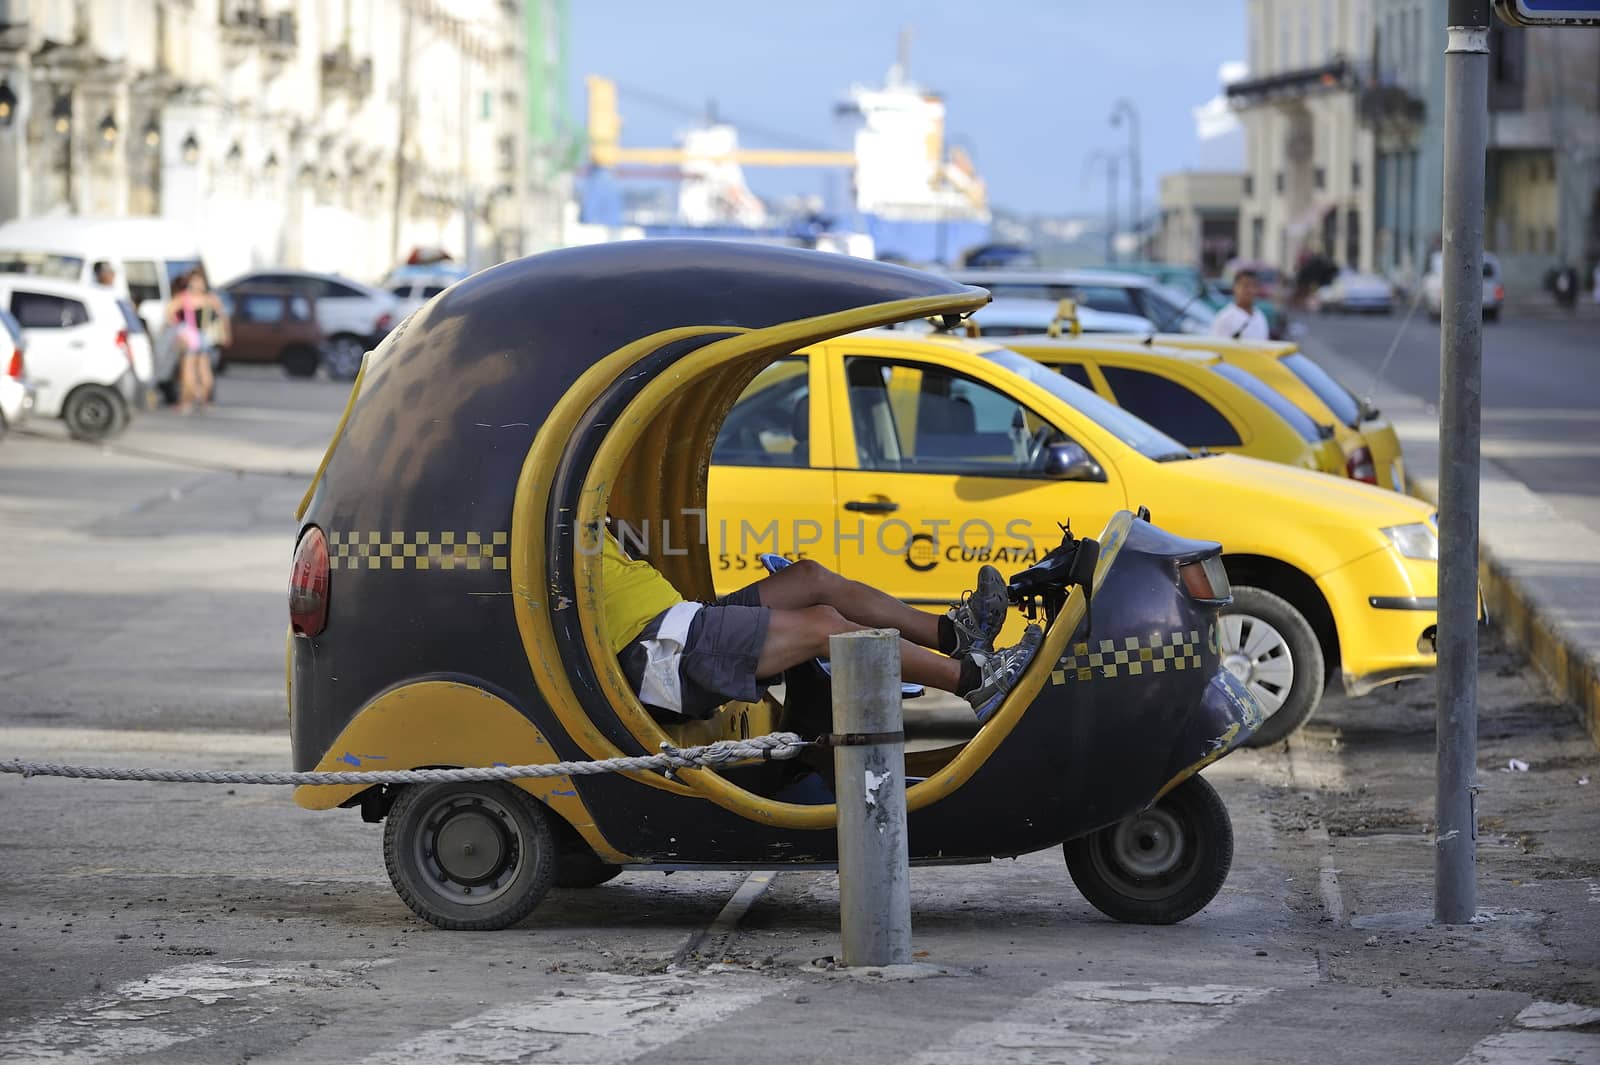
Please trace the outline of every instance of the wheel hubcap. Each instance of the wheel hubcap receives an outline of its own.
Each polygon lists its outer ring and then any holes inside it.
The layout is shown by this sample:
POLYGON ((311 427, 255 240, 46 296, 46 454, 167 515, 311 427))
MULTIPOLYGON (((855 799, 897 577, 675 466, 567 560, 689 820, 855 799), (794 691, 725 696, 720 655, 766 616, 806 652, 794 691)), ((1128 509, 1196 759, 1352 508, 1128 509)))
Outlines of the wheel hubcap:
POLYGON ((1270 623, 1248 614, 1225 614, 1220 619, 1220 650, 1223 667, 1244 684, 1269 716, 1281 708, 1288 698, 1294 682, 1294 662, 1287 639, 1270 623))
POLYGON ((1182 827, 1168 811, 1157 808, 1122 823, 1116 827, 1112 843, 1115 858, 1127 871, 1140 878, 1152 879, 1166 875, 1181 864, 1185 849, 1182 827))
POLYGON ((489 796, 466 795, 444 798, 428 811, 416 841, 415 854, 418 866, 436 891, 459 904, 480 904, 492 901, 507 890, 520 865, 521 839, 508 810, 489 796))
POLYGON ((79 413, 81 423, 87 428, 100 429, 109 425, 112 419, 110 406, 105 400, 95 397, 82 403, 79 413))

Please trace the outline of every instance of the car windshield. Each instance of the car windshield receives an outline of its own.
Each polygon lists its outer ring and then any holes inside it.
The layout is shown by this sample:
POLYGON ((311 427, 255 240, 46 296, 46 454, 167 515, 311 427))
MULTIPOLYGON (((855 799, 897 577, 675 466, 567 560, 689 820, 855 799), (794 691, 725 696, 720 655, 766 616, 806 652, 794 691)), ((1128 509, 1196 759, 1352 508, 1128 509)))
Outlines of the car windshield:
POLYGON ((984 353, 986 358, 1046 390, 1146 457, 1158 461, 1193 458, 1195 454, 1173 438, 1052 369, 1008 349, 996 349, 984 353))
POLYGON ((1304 441, 1315 443, 1324 438, 1322 430, 1312 418, 1259 379, 1236 366, 1224 363, 1211 365, 1212 371, 1241 387, 1291 425, 1304 441))
POLYGON ((0 272, 28 274, 41 277, 65 280, 79 280, 84 264, 83 258, 45 252, 16 250, 0 250, 0 272))
POLYGON ((1164 320, 1158 324, 1163 330, 1182 332, 1207 332, 1210 325, 1210 316, 1197 313, 1196 308, 1206 309, 1198 295, 1182 292, 1166 285, 1156 285, 1151 289, 1150 298, 1158 306, 1162 308, 1164 320))
POLYGON ((1342 423, 1355 429, 1361 421, 1361 406, 1354 396, 1314 361, 1298 351, 1282 357, 1281 362, 1321 399, 1342 423))

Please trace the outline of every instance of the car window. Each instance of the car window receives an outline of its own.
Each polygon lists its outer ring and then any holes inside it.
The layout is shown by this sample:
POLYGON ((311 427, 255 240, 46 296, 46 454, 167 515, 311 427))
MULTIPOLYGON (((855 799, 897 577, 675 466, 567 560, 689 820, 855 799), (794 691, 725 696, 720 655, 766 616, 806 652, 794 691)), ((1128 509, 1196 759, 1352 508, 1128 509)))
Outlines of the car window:
POLYGON ((422 294, 424 298, 431 298, 438 295, 444 291, 447 286, 439 285, 427 285, 423 287, 422 294))
POLYGON ((1351 428, 1358 427, 1360 420, 1360 406, 1354 396, 1314 361, 1298 352, 1284 356, 1280 361, 1325 403, 1340 421, 1351 428))
POLYGON ((366 298, 366 293, 347 284, 329 279, 321 279, 318 290, 315 295, 320 298, 331 298, 342 299, 355 298, 359 299, 366 298))
POLYGON ((84 262, 83 258, 44 252, 19 250, 0 250, 0 272, 26 274, 64 280, 77 280, 81 278, 84 262))
POLYGON ((853 356, 845 361, 858 464, 862 469, 983 476, 1040 476, 1047 446, 1066 439, 1057 429, 1014 399, 982 383, 933 365, 853 356))
POLYGON ((809 363, 805 357, 793 357, 780 360, 761 371, 740 396, 724 421, 713 448, 712 462, 720 465, 743 466, 804 467, 810 462, 809 417, 809 363))
POLYGON ((116 304, 122 316, 126 331, 134 335, 142 335, 145 331, 145 327, 137 312, 129 301, 122 299, 116 299, 116 304))
POLYGON ((10 310, 24 328, 67 328, 87 323, 89 317, 85 305, 78 301, 49 294, 16 290, 11 297, 10 310))
POLYGON ((1158 461, 1192 457, 1191 452, 1171 436, 1106 400, 1091 390, 1074 383, 1055 371, 1008 349, 998 348, 983 353, 984 357, 1047 391, 1093 421, 1124 444, 1148 458, 1158 461))
POLYGON ((1239 386, 1265 405, 1289 424, 1303 440, 1315 443, 1323 438, 1322 430, 1312 418, 1258 378, 1234 365, 1219 362, 1209 367, 1212 371, 1239 386))
POLYGON ((161 300, 160 271, 153 260, 124 260, 123 270, 130 297, 136 304, 151 300, 161 300))
POLYGON ((388 291, 393 295, 402 299, 406 299, 410 297, 412 288, 410 284, 391 286, 388 291))
POLYGON ((1181 383, 1154 373, 1123 367, 1101 366, 1102 370, 1121 407, 1190 447, 1224 447, 1241 445, 1242 440, 1228 419, 1209 402, 1181 383))
POLYGON ((242 322, 268 324, 279 322, 284 318, 284 299, 281 295, 271 294, 246 294, 236 294, 237 307, 235 313, 242 322))
POLYGON ((1075 363, 1061 363, 1052 365, 1054 369, 1064 377, 1087 389, 1093 389, 1087 369, 1083 364, 1075 363))
POLYGON ((1076 298, 1080 304, 1096 310, 1133 315, 1138 315, 1143 313, 1137 306, 1129 289, 1110 286, 1078 286, 1076 298))
POLYGON ((304 322, 312 320, 311 302, 304 295, 295 295, 288 300, 289 316, 292 320, 304 322))

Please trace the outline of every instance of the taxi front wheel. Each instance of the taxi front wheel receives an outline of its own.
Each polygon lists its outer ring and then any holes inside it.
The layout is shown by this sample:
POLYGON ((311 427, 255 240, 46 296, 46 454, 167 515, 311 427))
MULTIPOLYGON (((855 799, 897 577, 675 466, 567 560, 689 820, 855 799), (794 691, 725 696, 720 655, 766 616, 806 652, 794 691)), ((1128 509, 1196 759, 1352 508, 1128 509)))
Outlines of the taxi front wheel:
POLYGON ((1302 613, 1282 597, 1258 587, 1233 585, 1233 602, 1222 610, 1219 625, 1221 665, 1241 681, 1259 703, 1267 718, 1245 743, 1253 747, 1269 746, 1285 739, 1311 717, 1321 700, 1325 678, 1325 663, 1317 635, 1302 613))
POLYGON ((391 807, 384 830, 385 865, 398 895, 419 916, 442 929, 476 931, 503 929, 525 918, 549 892, 555 877, 558 857, 548 815, 536 798, 509 784, 495 782, 406 786, 391 807))
POLYGON ((1231 821, 1220 795, 1197 774, 1184 781, 1146 811, 1062 845, 1071 879, 1089 903, 1114 920, 1143 924, 1172 924, 1183 920, 1205 907, 1220 890, 1230 870, 1233 848, 1231 821))

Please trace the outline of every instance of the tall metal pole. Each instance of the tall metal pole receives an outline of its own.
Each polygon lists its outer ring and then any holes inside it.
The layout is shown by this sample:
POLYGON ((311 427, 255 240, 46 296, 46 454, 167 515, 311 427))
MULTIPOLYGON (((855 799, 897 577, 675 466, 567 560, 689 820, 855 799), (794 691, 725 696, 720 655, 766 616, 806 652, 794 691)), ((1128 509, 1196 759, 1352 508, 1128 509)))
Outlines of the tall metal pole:
POLYGON ((835 749, 835 783, 837 804, 842 962, 847 966, 879 966, 912 962, 899 632, 892 630, 865 630, 829 637, 829 651, 833 673, 833 729, 846 740, 835 749))
POLYGON ((1440 923, 1470 923, 1476 912, 1475 855, 1475 808, 1479 506, 1481 410, 1482 271, 1487 104, 1489 0, 1449 0, 1445 65, 1445 137, 1442 263, 1441 409, 1440 444, 1443 456, 1439 500, 1439 569, 1435 915, 1440 923))
POLYGON ((1113 126, 1119 126, 1124 116, 1128 119, 1130 139, 1129 143, 1131 206, 1133 230, 1139 243, 1135 252, 1135 261, 1144 259, 1142 229, 1141 153, 1139 118, 1138 110, 1128 98, 1119 98, 1114 105, 1111 120, 1113 126))
POLYGON ((1108 263, 1115 263, 1117 258, 1116 237, 1120 222, 1118 208, 1118 168, 1117 157, 1113 154, 1106 156, 1108 175, 1108 213, 1107 258, 1108 263))

